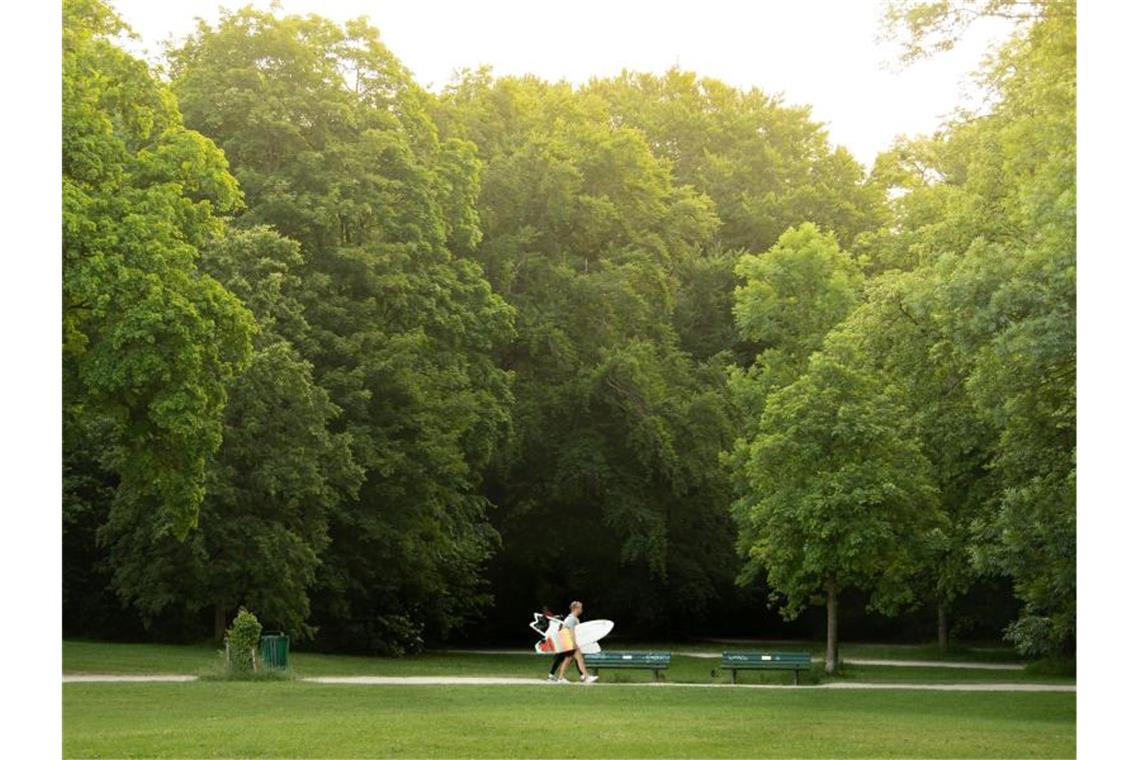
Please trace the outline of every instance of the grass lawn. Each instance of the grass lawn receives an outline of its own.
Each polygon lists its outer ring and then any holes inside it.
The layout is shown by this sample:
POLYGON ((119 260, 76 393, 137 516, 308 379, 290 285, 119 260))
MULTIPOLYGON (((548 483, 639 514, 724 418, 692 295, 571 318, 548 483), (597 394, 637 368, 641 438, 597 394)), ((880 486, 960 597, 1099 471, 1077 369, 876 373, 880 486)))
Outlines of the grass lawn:
MULTIPOLYGON (((1025 662, 1012 647, 1002 647, 989 642, 982 645, 960 644, 953 646, 946 652, 941 652, 936 644, 920 645, 899 645, 864 643, 840 643, 840 654, 841 658, 991 663, 998 664, 1013 664, 1025 662)), ((808 651, 815 657, 824 657, 826 647, 824 642, 794 642, 778 641, 746 643, 688 642, 683 643, 645 642, 628 643, 615 639, 609 642, 610 649, 647 649, 672 651, 676 653, 694 652, 749 651, 763 650, 772 651, 808 651)))
POLYGON ((64 640, 62 648, 63 673, 141 674, 154 673, 179 674, 198 674, 206 670, 218 660, 217 649, 208 645, 124 644, 77 640, 64 640))
MULTIPOLYGON (((343 675, 381 675, 392 676, 427 675, 541 677, 549 666, 550 658, 530 654, 506 655, 486 655, 436 652, 400 658, 385 658, 291 652, 290 661, 293 674, 299 677, 343 675)), ((166 673, 205 674, 217 666, 219 659, 215 649, 209 645, 187 646, 141 644, 114 644, 80 641, 64 641, 63 646, 64 673, 166 673)), ((907 683, 1076 683, 1073 677, 1044 675, 1023 671, 993 671, 929 667, 845 666, 839 679, 826 678, 822 672, 822 664, 816 663, 810 673, 800 673, 801 683, 820 683, 832 680, 907 683)), ((730 675, 718 668, 719 660, 685 656, 667 645, 635 647, 641 649, 673 649, 675 654, 665 679, 674 682, 703 683, 727 683, 730 675)), ((738 680, 743 683, 792 683, 791 672, 750 672, 738 673, 738 680)), ((626 671, 603 670, 601 679, 608 682, 652 681, 652 673, 646 670, 626 671)), ((568 672, 574 674, 576 669, 571 665, 568 672)))
POLYGON ((1075 694, 1041 694, 646 688, 559 686, 340 686, 293 682, 231 683, 197 682, 181 684, 64 684, 63 689, 63 748, 65 757, 376 757, 380 756, 737 757, 1071 757, 1075 755, 1075 694))

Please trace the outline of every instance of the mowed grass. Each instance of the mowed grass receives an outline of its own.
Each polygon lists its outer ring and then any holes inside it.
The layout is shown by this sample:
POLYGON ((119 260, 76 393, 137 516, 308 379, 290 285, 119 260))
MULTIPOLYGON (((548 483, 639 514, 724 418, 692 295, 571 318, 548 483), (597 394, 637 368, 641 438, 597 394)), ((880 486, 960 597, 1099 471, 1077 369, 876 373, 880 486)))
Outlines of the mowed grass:
MULTIPOLYGON (((996 664, 1016 664, 1025 662, 1012 647, 1003 646, 990 642, 956 644, 943 653, 936 644, 913 645, 901 644, 848 643, 844 642, 840 646, 840 658, 989 663, 996 664)), ((743 643, 738 641, 669 643, 657 642, 640 642, 628 645, 629 649, 662 649, 680 653, 736 651, 807 651, 814 657, 823 657, 826 649, 824 642, 794 642, 774 640, 743 643)), ((610 643, 610 648, 616 649, 627 648, 625 643, 615 640, 610 643)))
POLYGON ((219 659, 217 648, 206 645, 127 644, 79 640, 64 640, 62 646, 63 673, 138 674, 198 674, 211 666, 219 659))
POLYGON ((253 683, 117 684, 72 683, 63 686, 63 748, 65 757, 509 757, 1071 757, 1075 755, 1075 694, 1047 694, 721 689, 596 686, 354 686, 293 682, 253 683))
MULTIPOLYGON (((498 676, 540 679, 546 674, 551 658, 529 654, 471 654, 456 652, 435 652, 399 658, 387 658, 290 652, 291 673, 297 677, 369 675, 374 676, 498 676)), ((205 675, 218 667, 219 659, 216 649, 208 645, 190 646, 143 644, 120 644, 68 640, 63 643, 63 672, 125 674, 170 673, 205 675)), ((821 663, 814 663, 811 672, 799 674, 801 684, 847 681, 905 683, 1076 683, 1073 677, 1037 674, 1027 671, 999 671, 919 666, 905 667, 845 665, 838 678, 825 677, 821 663)), ((729 673, 719 668, 719 659, 687 656, 674 649, 675 655, 663 679, 679 683, 728 683, 729 673)), ((737 674, 740 683, 791 684, 792 673, 743 671, 737 674)), ((629 683, 653 681, 651 670, 602 670, 601 681, 629 683)), ((671 649, 668 645, 628 647, 640 651, 671 649)), ((572 663, 567 670, 572 678, 577 672, 572 663)))

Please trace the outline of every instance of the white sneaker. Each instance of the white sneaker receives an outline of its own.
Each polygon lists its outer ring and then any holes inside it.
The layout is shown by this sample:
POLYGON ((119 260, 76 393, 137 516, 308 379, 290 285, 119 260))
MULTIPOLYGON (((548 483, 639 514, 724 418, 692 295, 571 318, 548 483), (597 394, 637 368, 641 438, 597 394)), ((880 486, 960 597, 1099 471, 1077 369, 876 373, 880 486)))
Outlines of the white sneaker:
POLYGON ((585 675, 580 678, 581 683, 586 684, 592 684, 598 679, 598 675, 585 675))
POLYGON ((570 682, 565 678, 558 678, 555 683, 562 684, 566 684, 570 682))
POLYGON ((558 682, 558 678, 554 675, 552 674, 548 674, 547 681, 547 682, 552 683, 556 683, 558 682))

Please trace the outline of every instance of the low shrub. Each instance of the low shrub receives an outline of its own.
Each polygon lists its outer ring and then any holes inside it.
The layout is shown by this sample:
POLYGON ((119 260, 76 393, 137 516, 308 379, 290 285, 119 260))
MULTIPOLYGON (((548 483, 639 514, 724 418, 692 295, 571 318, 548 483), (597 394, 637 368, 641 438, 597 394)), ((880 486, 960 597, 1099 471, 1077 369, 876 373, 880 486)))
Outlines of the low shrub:
POLYGON ((262 625, 255 616, 243 607, 239 611, 235 617, 231 628, 226 631, 226 648, 225 653, 229 671, 233 673, 251 673, 257 671, 257 661, 262 625))

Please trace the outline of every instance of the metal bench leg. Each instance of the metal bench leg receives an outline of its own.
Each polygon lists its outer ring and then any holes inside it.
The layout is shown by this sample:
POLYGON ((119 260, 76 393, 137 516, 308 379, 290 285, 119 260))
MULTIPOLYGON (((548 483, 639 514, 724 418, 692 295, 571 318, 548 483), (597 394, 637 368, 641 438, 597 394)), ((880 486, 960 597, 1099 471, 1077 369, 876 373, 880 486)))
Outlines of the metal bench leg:
POLYGON ((794 685, 798 686, 798 669, 793 669, 794 675, 794 685))
POLYGON ((731 672, 731 682, 734 686, 736 683, 736 671, 737 670, 733 669, 729 672, 731 672))

